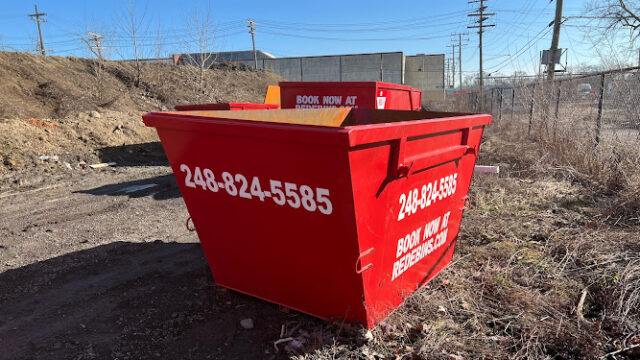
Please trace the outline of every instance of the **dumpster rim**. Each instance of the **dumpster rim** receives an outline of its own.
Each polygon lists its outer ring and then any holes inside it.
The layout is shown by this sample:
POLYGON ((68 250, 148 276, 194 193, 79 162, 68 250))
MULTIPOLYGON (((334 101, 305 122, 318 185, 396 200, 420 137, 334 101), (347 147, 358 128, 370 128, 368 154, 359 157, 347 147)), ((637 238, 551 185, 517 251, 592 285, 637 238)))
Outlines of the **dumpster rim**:
POLYGON ((489 125, 492 121, 492 116, 487 114, 456 115, 452 117, 443 117, 402 121, 397 122, 342 126, 333 126, 268 122, 257 120, 234 119, 186 114, 181 114, 177 112, 150 112, 142 115, 145 126, 182 131, 256 138, 266 138, 306 143, 344 145, 350 147, 416 136, 436 134, 444 132, 489 125), (245 131, 260 126, 263 130, 259 135, 254 131, 245 131))
POLYGON ((240 102, 230 102, 228 103, 211 103, 189 104, 179 104, 174 106, 175 111, 185 111, 208 110, 233 110, 234 107, 247 107, 251 109, 242 109, 244 110, 268 110, 279 109, 279 105, 273 104, 254 103, 240 102), (226 106, 228 108, 222 108, 226 106))
POLYGON ((469 115, 459 115, 451 117, 447 117, 413 120, 389 123, 357 125, 343 127, 349 130, 349 146, 351 147, 385 141, 425 135, 431 135, 449 131, 461 130, 467 128, 471 128, 479 126, 483 127, 489 125, 492 121, 492 116, 487 114, 473 114, 469 115))
POLYGON ((372 87, 377 88, 397 90, 422 92, 422 89, 415 88, 411 86, 407 85, 398 84, 376 81, 333 82, 323 81, 319 82, 289 81, 278 82, 281 89, 283 85, 293 87, 313 87, 311 88, 320 87, 338 87, 342 89, 346 89, 356 87, 363 88, 370 88, 372 87))
POLYGON ((311 125, 267 122, 263 121, 217 118, 168 112, 151 112, 142 115, 144 124, 148 127, 153 127, 157 129, 165 129, 175 131, 191 132, 262 139, 268 139, 301 143, 348 146, 348 130, 344 127, 333 127, 318 125, 311 125), (256 127, 263 129, 259 134, 253 131, 256 127))

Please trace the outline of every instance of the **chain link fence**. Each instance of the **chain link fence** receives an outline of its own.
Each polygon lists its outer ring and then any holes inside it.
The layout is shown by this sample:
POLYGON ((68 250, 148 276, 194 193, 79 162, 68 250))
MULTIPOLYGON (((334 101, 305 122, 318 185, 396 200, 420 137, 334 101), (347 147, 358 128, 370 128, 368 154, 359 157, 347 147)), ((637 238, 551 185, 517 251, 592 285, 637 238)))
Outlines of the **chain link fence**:
POLYGON ((640 68, 636 67, 575 76, 559 76, 552 82, 542 79, 516 79, 482 91, 475 90, 449 95, 446 107, 455 111, 491 113, 494 118, 491 132, 502 138, 517 141, 535 142, 541 156, 545 156, 550 165, 567 169, 575 175, 605 189, 613 191, 640 184, 640 68))

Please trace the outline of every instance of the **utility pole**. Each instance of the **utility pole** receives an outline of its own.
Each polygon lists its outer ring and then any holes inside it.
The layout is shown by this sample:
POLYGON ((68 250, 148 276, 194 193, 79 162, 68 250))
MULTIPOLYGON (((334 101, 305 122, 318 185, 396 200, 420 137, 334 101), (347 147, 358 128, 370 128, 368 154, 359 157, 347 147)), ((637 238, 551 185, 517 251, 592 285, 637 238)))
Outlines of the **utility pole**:
POLYGON ((450 86, 450 60, 448 57, 446 60, 446 70, 445 68, 446 74, 446 88, 449 88, 450 86))
POLYGON ((550 63, 548 66, 548 81, 551 82, 554 80, 555 74, 555 63, 556 55, 558 48, 561 27, 562 17, 563 4, 563 0, 556 0, 556 7, 553 32, 551 47, 550 51, 551 59, 550 63))
POLYGON ((258 69, 257 52, 256 53, 255 40, 255 21, 249 19, 246 21, 250 24, 248 26, 250 29, 249 33, 251 34, 252 40, 254 59, 254 63, 255 69, 258 69))
POLYGON ((488 8, 484 5, 486 0, 472 0, 472 1, 467 2, 471 4, 478 3, 479 5, 475 12, 467 15, 470 17, 477 17, 476 21, 477 25, 473 25, 467 26, 467 28, 478 29, 479 39, 479 75, 480 97, 480 110, 482 110, 483 99, 483 36, 484 28, 489 27, 494 27, 496 24, 485 24, 484 22, 490 18, 488 17, 496 14, 494 13, 487 13, 484 11, 488 8))
POLYGON ((454 43, 453 43, 447 47, 452 47, 452 54, 451 58, 452 62, 451 69, 451 78, 452 88, 455 88, 455 66, 456 68, 455 61, 455 49, 457 45, 454 43))
POLYGON ((462 34, 460 33, 458 33, 459 40, 458 47, 459 56, 458 60, 459 66, 459 79, 460 89, 458 90, 462 91, 463 82, 462 79, 463 76, 462 71, 462 58, 461 54, 462 40, 462 34))
POLYGON ((47 20, 43 18, 40 18, 47 15, 46 13, 39 13, 37 5, 33 5, 35 6, 35 12, 36 13, 27 15, 30 16, 32 20, 36 21, 39 35, 39 49, 38 49, 41 53, 41 55, 46 56, 47 51, 44 46, 43 38, 41 28, 41 24, 42 22, 46 22, 47 20))
POLYGON ((86 33, 91 37, 90 39, 86 40, 87 44, 88 44, 91 51, 101 60, 103 59, 102 49, 103 51, 102 42, 103 36, 99 34, 91 32, 86 33))
MULTIPOLYGON (((459 82, 459 86, 460 90, 462 90, 463 78, 462 68, 462 64, 461 49, 463 45, 462 40, 463 42, 462 35, 468 35, 468 33, 452 33, 451 36, 452 36, 452 40, 450 40, 454 43, 457 42, 457 45, 452 45, 458 47, 458 68, 459 82), (456 41, 456 37, 457 35, 457 39, 456 41)), ((452 53, 453 57, 455 57, 455 53, 452 53)), ((465 39, 466 42, 469 39, 465 39)))

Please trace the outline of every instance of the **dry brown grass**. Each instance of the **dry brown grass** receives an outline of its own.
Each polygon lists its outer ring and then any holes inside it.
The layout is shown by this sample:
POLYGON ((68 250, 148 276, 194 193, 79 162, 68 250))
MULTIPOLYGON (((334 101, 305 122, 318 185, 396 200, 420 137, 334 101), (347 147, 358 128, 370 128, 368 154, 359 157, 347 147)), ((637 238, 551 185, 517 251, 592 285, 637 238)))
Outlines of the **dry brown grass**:
MULTIPOLYGON (((540 150, 535 140, 509 141, 493 130, 486 137, 479 162, 504 164, 500 177, 476 175, 471 191, 472 208, 465 214, 453 263, 434 280, 409 298, 402 307, 370 332, 353 328, 339 334, 330 325, 309 338, 296 334, 304 345, 305 354, 293 355, 299 359, 596 359, 610 352, 630 347, 640 342, 640 236, 638 222, 629 221, 616 223, 603 218, 612 203, 620 202, 621 194, 597 192, 577 177, 538 155, 540 150)), ((638 348, 623 351, 616 355, 615 359, 631 359, 640 356, 638 348)), ((291 355, 299 350, 289 348, 291 355)))

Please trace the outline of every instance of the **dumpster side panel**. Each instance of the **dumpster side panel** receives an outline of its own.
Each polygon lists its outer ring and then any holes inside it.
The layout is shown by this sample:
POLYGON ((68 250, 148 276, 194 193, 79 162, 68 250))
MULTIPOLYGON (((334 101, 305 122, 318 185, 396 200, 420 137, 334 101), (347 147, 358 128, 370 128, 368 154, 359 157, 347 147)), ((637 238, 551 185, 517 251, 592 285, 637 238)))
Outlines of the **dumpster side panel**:
POLYGON ((437 127, 429 126, 429 121, 413 122, 406 124, 376 126, 369 129, 372 134, 367 135, 365 130, 357 136, 368 136, 377 142, 352 146, 350 153, 354 199, 358 228, 362 266, 371 265, 362 273, 368 317, 366 325, 371 327, 399 306, 405 298, 430 280, 448 264, 451 260, 481 136, 484 126, 473 127, 473 120, 458 118, 448 121, 448 131, 434 132, 437 127), (408 176, 399 178, 396 169, 403 164, 410 166, 408 176))
POLYGON ((412 103, 412 88, 394 88, 382 85, 376 89, 376 109, 412 110, 416 110, 412 103))
POLYGON ((295 108, 299 109, 312 108, 339 107, 371 108, 375 108, 375 82, 368 85, 350 86, 352 87, 331 85, 328 83, 280 83, 281 99, 281 103, 282 109, 291 109, 295 108))
MULTIPOLYGON (((333 144, 309 143, 283 139, 274 140, 261 136, 268 127, 279 126, 280 132, 288 132, 284 126, 257 123, 245 128, 246 135, 215 134, 216 121, 191 125, 189 132, 177 129, 180 123, 167 124, 166 128, 158 126, 158 132, 217 284, 319 317, 366 321, 360 277, 353 270, 358 248, 349 172, 346 133, 337 128, 333 144)), ((314 137, 312 130, 306 137, 314 137)))
POLYGON ((413 105, 412 93, 417 90, 407 86, 380 82, 280 82, 282 108, 312 108, 335 107, 347 107, 377 109, 410 110, 416 110, 421 107, 413 105))

